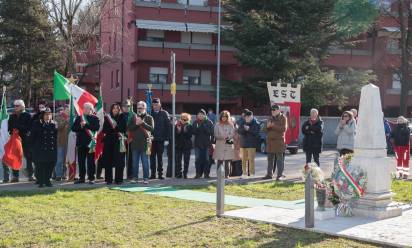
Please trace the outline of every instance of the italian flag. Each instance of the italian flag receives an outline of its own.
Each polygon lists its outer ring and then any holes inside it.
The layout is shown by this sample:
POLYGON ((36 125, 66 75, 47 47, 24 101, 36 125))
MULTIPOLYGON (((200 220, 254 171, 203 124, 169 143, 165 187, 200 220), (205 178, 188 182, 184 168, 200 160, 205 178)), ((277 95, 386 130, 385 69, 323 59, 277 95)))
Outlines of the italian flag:
POLYGON ((3 87, 3 93, 1 106, 0 117, 1 124, 0 135, 0 157, 3 164, 9 167, 13 170, 18 170, 22 167, 23 153, 22 142, 17 130, 18 129, 13 129, 13 132, 11 136, 9 136, 8 129, 8 121, 9 117, 7 113, 7 107, 5 93, 5 87, 3 87))
POLYGON ((97 133, 96 142, 95 152, 95 156, 94 158, 96 163, 96 165, 99 158, 100 158, 103 152, 104 145, 103 142, 104 135, 102 131, 104 122, 104 117, 103 102, 102 97, 101 90, 100 88, 100 93, 97 104, 96 105, 96 116, 98 117, 99 121, 100 127, 97 133))
POLYGON ((72 98, 71 97, 70 104, 70 115, 69 124, 70 128, 68 136, 68 144, 66 158, 66 164, 68 164, 69 174, 69 181, 73 181, 75 179, 76 173, 76 159, 77 161, 76 152, 76 135, 72 130, 71 132, 71 128, 73 125, 76 117, 75 110, 72 98))
POLYGON ((93 95, 73 83, 75 80, 73 78, 69 79, 64 77, 56 71, 54 73, 54 100, 70 100, 70 95, 73 99, 73 104, 76 111, 79 115, 83 115, 83 106, 86 102, 90 102, 94 105, 96 105, 98 101, 93 95))

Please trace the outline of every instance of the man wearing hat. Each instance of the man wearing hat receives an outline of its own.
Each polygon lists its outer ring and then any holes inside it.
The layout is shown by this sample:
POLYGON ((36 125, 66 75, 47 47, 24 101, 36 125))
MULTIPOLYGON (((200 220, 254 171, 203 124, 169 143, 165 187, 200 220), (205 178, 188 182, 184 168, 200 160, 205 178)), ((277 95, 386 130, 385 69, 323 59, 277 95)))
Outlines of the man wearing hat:
POLYGON ((56 123, 52 119, 52 113, 50 108, 45 108, 42 115, 38 117, 41 118, 33 124, 31 136, 33 141, 33 160, 35 164, 37 173, 37 180, 40 187, 52 187, 50 180, 52 172, 57 160, 57 130, 56 123))
POLYGON ((266 149, 268 160, 267 174, 263 179, 272 179, 274 171, 275 171, 277 167, 277 175, 276 180, 278 180, 282 177, 284 168, 284 155, 286 147, 285 140, 285 134, 287 127, 287 121, 286 117, 282 114, 278 105, 273 105, 271 108, 271 115, 268 119, 263 131, 267 133, 266 144, 266 149))
MULTIPOLYGON (((13 130, 17 129, 22 140, 23 151, 26 162, 26 168, 28 175, 29 181, 34 181, 33 174, 33 169, 31 152, 30 143, 30 139, 29 139, 32 122, 30 114, 25 111, 25 104, 23 100, 19 99, 14 101, 14 113, 10 115, 8 122, 8 130, 11 135, 13 130)), ((19 170, 12 170, 13 177, 10 182, 19 182, 19 170)), ((4 177, 3 182, 9 182, 9 168, 6 166, 4 166, 4 177)))
POLYGON ((169 136, 170 125, 169 116, 168 112, 162 109, 160 99, 158 98, 153 98, 152 103, 153 108, 152 115, 154 122, 154 138, 152 144, 152 150, 150 158, 151 175, 150 179, 156 179, 156 167, 157 169, 159 179, 163 179, 163 156, 165 141, 168 140, 169 136), (156 164, 156 159, 157 161, 157 167, 156 164))
POLYGON ((195 179, 202 177, 203 174, 204 178, 209 178, 210 169, 209 162, 208 149, 210 149, 213 132, 213 124, 207 117, 206 110, 202 109, 198 111, 196 122, 195 120, 192 126, 192 130, 195 137, 195 141, 194 145, 195 149, 195 159, 196 175, 195 179))
POLYGON ((242 156, 242 166, 243 174, 246 175, 254 176, 255 172, 255 165, 254 167, 256 152, 256 148, 258 144, 259 139, 260 125, 259 123, 253 115, 253 111, 247 110, 244 114, 244 121, 241 122, 239 126, 238 132, 240 136, 240 148, 242 156))

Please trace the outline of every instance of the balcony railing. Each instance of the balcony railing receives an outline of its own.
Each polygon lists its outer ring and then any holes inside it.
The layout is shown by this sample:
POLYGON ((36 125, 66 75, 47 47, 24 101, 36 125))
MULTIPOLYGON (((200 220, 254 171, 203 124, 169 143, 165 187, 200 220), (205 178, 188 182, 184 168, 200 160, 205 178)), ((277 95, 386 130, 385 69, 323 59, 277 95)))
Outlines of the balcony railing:
MULTIPOLYGON (((187 90, 194 91, 204 91, 209 92, 214 90, 214 86, 212 85, 195 85, 181 84, 177 84, 176 86, 176 90, 179 91, 189 91, 187 90)), ((170 90, 170 84, 152 84, 152 90, 170 90)), ((148 90, 148 84, 146 83, 138 83, 138 89, 148 90)))
POLYGON ((169 9, 175 9, 201 11, 210 12, 218 12, 218 8, 217 7, 209 6, 202 6, 188 5, 177 3, 164 3, 160 1, 162 0, 145 1, 141 0, 134 0, 134 4, 137 6, 142 7, 153 7, 169 9))
MULTIPOLYGON (((209 44, 195 44, 183 43, 167 42, 149 41, 145 41, 141 40, 138 42, 138 46, 141 47, 165 48, 178 49, 185 49, 202 50, 217 51, 217 45, 209 44)), ((228 51, 235 52, 236 48, 230 46, 226 46, 222 45, 221 47, 221 51, 228 51)))

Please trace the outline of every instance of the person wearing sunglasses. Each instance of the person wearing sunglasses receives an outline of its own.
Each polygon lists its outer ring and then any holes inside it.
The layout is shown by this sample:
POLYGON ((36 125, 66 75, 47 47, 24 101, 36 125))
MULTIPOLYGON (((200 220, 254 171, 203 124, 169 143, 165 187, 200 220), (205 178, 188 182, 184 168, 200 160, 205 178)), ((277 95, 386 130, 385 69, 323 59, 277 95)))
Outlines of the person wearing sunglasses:
POLYGON ((338 137, 337 138, 337 149, 339 152, 340 156, 354 152, 354 147, 356 132, 356 122, 353 117, 353 113, 350 111, 345 111, 342 115, 341 119, 337 127, 336 128, 335 133, 338 137))
MULTIPOLYGON (((30 132, 32 124, 32 120, 30 114, 25 111, 25 104, 23 100, 19 99, 14 101, 14 113, 11 114, 8 121, 8 131, 11 135, 14 129, 18 130, 18 133, 22 141, 23 151, 24 156, 26 160, 26 168, 29 180, 30 181, 34 181, 33 175, 34 169, 33 171, 32 156, 30 142, 30 132)), ((3 183, 9 183, 10 168, 4 165, 3 164, 4 174, 3 183)), ((19 182, 19 170, 12 170, 12 176, 11 183, 19 182)))

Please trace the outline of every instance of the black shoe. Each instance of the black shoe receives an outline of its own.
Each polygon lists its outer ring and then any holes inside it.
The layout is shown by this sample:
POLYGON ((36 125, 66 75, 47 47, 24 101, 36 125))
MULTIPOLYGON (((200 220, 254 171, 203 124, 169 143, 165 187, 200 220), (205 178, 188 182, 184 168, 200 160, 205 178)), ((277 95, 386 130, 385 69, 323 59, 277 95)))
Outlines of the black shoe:
POLYGON ((273 179, 273 177, 268 175, 267 175, 261 179, 266 180, 273 179))
POLYGON ((46 187, 52 187, 54 186, 50 183, 48 183, 47 182, 46 187))
POLYGON ((38 184, 40 185, 37 187, 42 188, 45 186, 43 184, 38 184))
POLYGON ((63 179, 61 177, 57 177, 56 176, 55 181, 61 181, 63 179))
POLYGON ((112 185, 112 182, 106 182, 106 185, 112 185))
POLYGON ((185 175, 184 173, 183 178, 186 179, 188 178, 186 173, 185 175))
POLYGON ((202 177, 200 175, 196 175, 193 179, 198 179, 202 177))
POLYGON ((182 178, 182 175, 177 175, 176 178, 180 178, 178 179, 182 178))
POLYGON ((91 180, 87 183, 90 185, 96 184, 95 183, 95 182, 91 180))
POLYGON ((5 183, 9 183, 9 180, 4 180, 1 182, 5 183))
POLYGON ((122 182, 116 182, 116 185, 122 185, 124 183, 122 182))
POLYGON ((34 177, 32 176, 31 175, 28 179, 28 181, 33 182, 31 181, 35 181, 34 177))
POLYGON ((211 177, 208 175, 204 175, 205 180, 206 179, 209 179, 211 177))
POLYGON ((20 182, 19 181, 19 179, 18 178, 14 178, 9 182, 14 183, 20 182))
POLYGON ((100 176, 98 176, 97 175, 96 179, 100 180, 104 178, 100 176))
POLYGON ((162 180, 166 179, 164 177, 159 175, 158 179, 162 180))
POLYGON ((151 175, 149 179, 156 179, 156 176, 155 175, 151 175))
POLYGON ((76 184, 81 184, 85 183, 85 180, 77 180, 73 183, 76 184))

